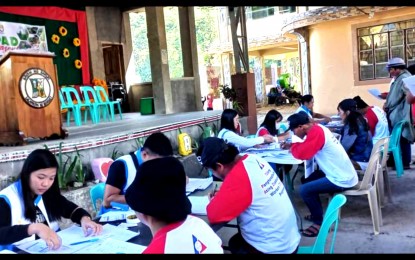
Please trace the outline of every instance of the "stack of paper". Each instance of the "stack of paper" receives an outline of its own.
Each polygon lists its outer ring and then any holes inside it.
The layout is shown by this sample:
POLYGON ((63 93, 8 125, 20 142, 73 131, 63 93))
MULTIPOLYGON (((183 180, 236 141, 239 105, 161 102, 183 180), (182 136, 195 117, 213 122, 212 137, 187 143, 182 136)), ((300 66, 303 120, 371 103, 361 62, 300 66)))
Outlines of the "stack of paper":
POLYGON ((89 236, 85 237, 81 227, 77 225, 74 225, 57 233, 62 241, 62 246, 56 250, 49 250, 45 242, 41 239, 31 241, 18 245, 17 247, 22 250, 32 254, 44 253, 45 254, 62 254, 85 253, 141 253, 146 247, 127 242, 126 241, 138 235, 138 233, 119 227, 109 224, 103 225, 103 231, 100 235, 94 236, 89 236))
POLYGON ((204 190, 209 187, 212 183, 213 182, 213 178, 211 177, 207 177, 209 178, 189 178, 189 182, 186 186, 186 193, 188 194, 197 190, 204 190))

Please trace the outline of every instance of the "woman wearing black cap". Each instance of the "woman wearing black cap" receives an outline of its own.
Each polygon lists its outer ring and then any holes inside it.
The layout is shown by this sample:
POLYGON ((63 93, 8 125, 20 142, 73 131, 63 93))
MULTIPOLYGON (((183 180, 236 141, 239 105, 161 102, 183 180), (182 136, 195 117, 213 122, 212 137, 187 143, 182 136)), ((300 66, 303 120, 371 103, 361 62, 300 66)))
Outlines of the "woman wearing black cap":
POLYGON ((340 132, 341 136, 340 140, 342 145, 351 159, 355 169, 360 170, 365 170, 370 157, 371 152, 373 147, 372 136, 370 132, 368 123, 361 113, 357 111, 356 102, 352 99, 343 99, 338 105, 337 109, 339 115, 344 123, 344 125, 340 132))

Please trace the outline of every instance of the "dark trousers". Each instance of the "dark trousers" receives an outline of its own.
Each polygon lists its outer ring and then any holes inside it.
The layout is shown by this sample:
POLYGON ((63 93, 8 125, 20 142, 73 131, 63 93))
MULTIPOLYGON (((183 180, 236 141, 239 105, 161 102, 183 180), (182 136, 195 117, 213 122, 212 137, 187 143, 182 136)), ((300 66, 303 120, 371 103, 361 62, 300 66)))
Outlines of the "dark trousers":
MULTIPOLYGON (((240 232, 239 232, 230 238, 229 243, 229 250, 230 250, 232 254, 264 254, 251 245, 245 241, 240 232)), ((297 248, 290 254, 296 254, 298 250, 298 246, 297 248)))
POLYGON ((411 160, 411 145, 409 141, 405 138, 401 136, 400 141, 400 145, 402 153, 402 162, 404 167, 409 167, 411 160))

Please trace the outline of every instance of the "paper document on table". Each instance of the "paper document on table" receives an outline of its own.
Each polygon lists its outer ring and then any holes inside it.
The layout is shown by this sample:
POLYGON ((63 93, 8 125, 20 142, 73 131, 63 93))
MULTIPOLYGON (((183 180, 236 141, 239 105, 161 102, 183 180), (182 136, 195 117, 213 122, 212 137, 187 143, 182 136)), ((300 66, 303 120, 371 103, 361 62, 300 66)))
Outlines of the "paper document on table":
POLYGON ((3 249, 5 250, 1 250, 0 253, 1 254, 17 254, 17 253, 7 249, 3 249))
POLYGON ((207 215, 207 213, 206 208, 209 203, 209 199, 208 196, 188 196, 189 199, 192 205, 191 210, 193 214, 200 215, 207 215))
POLYGON ((100 218, 99 222, 108 222, 120 220, 125 220, 127 216, 131 215, 135 215, 135 212, 132 210, 126 211, 117 210, 113 211, 109 211, 101 215, 100 218))
POLYGON ((17 246, 20 249, 29 253, 34 254, 40 253, 49 254, 66 254, 77 253, 81 250, 83 250, 87 247, 93 247, 101 243, 105 240, 109 238, 120 241, 126 241, 138 235, 138 233, 128 230, 109 224, 103 225, 103 230, 101 234, 96 236, 84 236, 83 232, 81 227, 77 225, 72 225, 72 226, 58 232, 57 233, 62 241, 62 245, 59 249, 55 250, 49 250, 44 240, 40 239, 27 242, 17 246))
POLYGON ((251 153, 259 153, 272 151, 277 150, 281 150, 280 145, 279 143, 275 142, 270 144, 261 145, 257 147, 254 147, 246 149, 244 152, 251 153))
POLYGON ((204 190, 209 187, 212 183, 213 182, 213 178, 211 177, 207 177, 209 178, 189 178, 189 182, 186 186, 186 192, 190 192, 189 193, 196 191, 194 190, 204 190))
POLYGON ((368 89, 368 92, 378 99, 383 100, 379 95, 381 95, 381 93, 378 89, 374 88, 370 89, 368 89))
POLYGON ((93 246, 84 247, 75 253, 84 254, 139 254, 143 252, 146 248, 146 246, 144 246, 128 242, 118 240, 110 238, 106 238, 108 239, 103 240, 97 244, 93 244, 95 245, 93 246))
POLYGON ((403 81, 408 89, 409 89, 410 93, 414 96, 415 96, 415 76, 409 76, 411 77, 404 78, 403 81))

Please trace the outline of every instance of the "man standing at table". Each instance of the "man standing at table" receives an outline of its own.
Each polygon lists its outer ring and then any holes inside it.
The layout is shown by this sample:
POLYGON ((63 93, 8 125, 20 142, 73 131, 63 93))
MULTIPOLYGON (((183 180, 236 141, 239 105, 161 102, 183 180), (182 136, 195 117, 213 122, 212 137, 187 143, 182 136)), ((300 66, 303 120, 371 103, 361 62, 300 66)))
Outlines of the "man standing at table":
POLYGON ((269 164, 264 159, 252 154, 239 155, 239 151, 234 145, 216 137, 208 137, 197 150, 197 157, 203 166, 213 171, 213 175, 223 180, 220 190, 213 195, 207 207, 207 214, 209 222, 213 224, 227 222, 237 218, 238 227, 238 233, 229 240, 229 250, 235 254, 269 254, 278 253, 287 254, 296 253, 301 237, 299 233, 294 208, 283 184, 269 164))
POLYGON ((405 126, 402 131, 402 135, 400 139, 400 145, 402 153, 402 162, 404 169, 410 169, 411 155, 411 146, 414 142, 415 136, 415 132, 413 126, 411 108, 411 104, 406 101, 407 90, 409 91, 404 85, 403 79, 411 76, 411 73, 406 69, 406 65, 403 59, 395 57, 390 59, 386 67, 392 79, 389 92, 386 98, 386 102, 384 103, 383 108, 386 113, 389 124, 389 130, 392 134, 393 127, 402 120, 406 120, 410 123, 409 126, 405 126))
POLYGON ((292 137, 292 143, 281 144, 283 149, 291 149, 292 155, 296 158, 302 160, 309 160, 314 157, 320 169, 315 171, 305 178, 300 188, 300 194, 311 214, 304 218, 314 223, 302 232, 303 236, 310 237, 314 237, 318 235, 323 219, 323 211, 319 194, 340 192, 352 187, 358 183, 358 178, 357 173, 351 161, 344 148, 330 130, 323 125, 311 122, 309 116, 303 112, 299 112, 288 117, 289 128, 294 134, 292 137))

